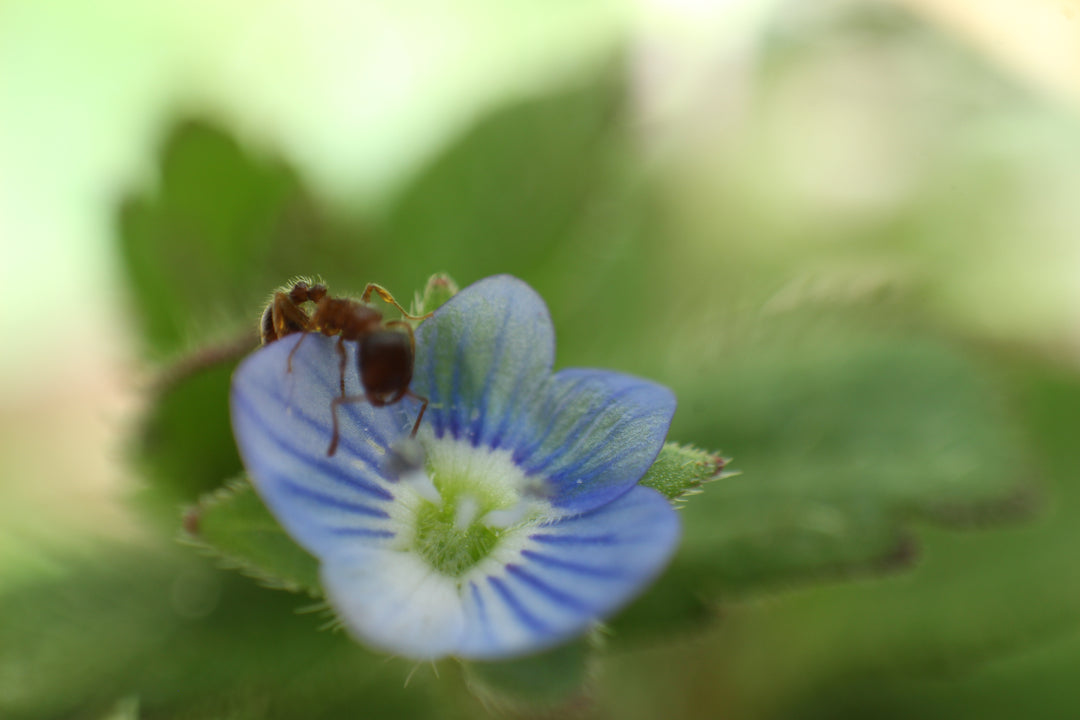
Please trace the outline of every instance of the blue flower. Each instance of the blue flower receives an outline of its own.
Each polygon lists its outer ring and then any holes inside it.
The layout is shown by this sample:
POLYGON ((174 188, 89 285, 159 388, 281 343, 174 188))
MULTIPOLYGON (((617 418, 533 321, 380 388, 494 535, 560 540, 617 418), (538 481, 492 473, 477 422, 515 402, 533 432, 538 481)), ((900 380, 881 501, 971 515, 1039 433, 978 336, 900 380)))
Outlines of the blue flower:
MULTIPOLYGON (((286 371, 293 340, 274 342, 250 356, 235 373, 231 393, 232 423, 242 457, 255 488, 289 534, 319 560, 326 597, 355 638, 383 650, 420 660, 451 656, 492 660, 534 652, 578 635, 628 602, 663 569, 678 543, 680 529, 676 512, 660 494, 637 484, 661 449, 676 404, 671 391, 655 383, 606 370, 568 369, 553 373, 554 331, 543 299, 521 280, 501 275, 483 280, 457 294, 417 328, 414 391, 432 401, 415 440, 408 436, 420 404, 410 399, 380 409, 358 402, 339 407, 342 437, 335 456, 326 456, 331 432, 331 401, 340 391, 335 339, 313 334, 300 345, 286 371)), ((359 395, 354 346, 350 347, 346 391, 359 395)))

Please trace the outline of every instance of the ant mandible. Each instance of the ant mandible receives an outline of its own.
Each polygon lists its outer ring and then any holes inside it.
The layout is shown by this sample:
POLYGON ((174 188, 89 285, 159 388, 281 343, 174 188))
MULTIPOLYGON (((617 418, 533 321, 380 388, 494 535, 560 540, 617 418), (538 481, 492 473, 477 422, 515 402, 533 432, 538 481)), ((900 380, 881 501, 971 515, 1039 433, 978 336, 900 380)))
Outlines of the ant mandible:
POLYGON ((262 343, 266 345, 289 335, 301 333, 300 338, 288 355, 288 372, 292 371, 292 359, 308 333, 317 332, 327 336, 338 336, 337 350, 340 370, 340 396, 333 399, 331 405, 333 431, 327 455, 335 455, 339 439, 338 406, 348 403, 366 401, 376 408, 394 404, 406 396, 419 400, 422 405, 409 437, 415 437, 429 402, 428 398, 413 393, 409 387, 413 373, 415 354, 415 340, 412 328, 405 320, 384 321, 380 311, 368 304, 372 293, 376 293, 386 302, 398 309, 407 320, 422 320, 432 315, 415 316, 407 312, 385 288, 373 283, 367 285, 359 301, 329 296, 326 286, 320 283, 310 284, 303 280, 297 280, 289 287, 277 291, 263 313, 260 324, 262 343), (347 358, 344 341, 358 341, 357 363, 364 395, 345 395, 345 377, 347 358), (309 302, 315 305, 310 314, 301 307, 309 302))

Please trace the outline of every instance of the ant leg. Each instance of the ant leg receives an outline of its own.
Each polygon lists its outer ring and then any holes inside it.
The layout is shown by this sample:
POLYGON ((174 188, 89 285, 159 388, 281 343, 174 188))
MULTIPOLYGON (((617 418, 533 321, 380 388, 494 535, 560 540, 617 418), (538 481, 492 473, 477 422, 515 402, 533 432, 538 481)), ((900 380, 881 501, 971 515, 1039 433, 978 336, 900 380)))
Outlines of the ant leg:
POLYGON ((337 409, 339 405, 349 403, 366 401, 367 397, 363 395, 345 396, 334 398, 331 403, 332 419, 332 436, 330 444, 327 451, 327 456, 332 456, 335 454, 339 440, 339 425, 337 413, 337 409))
POLYGON ((337 345, 337 352, 339 356, 340 382, 340 389, 341 397, 345 397, 345 377, 347 361, 347 356, 344 344, 344 336, 340 336, 337 345))
POLYGON ((373 283, 369 283, 361 297, 361 301, 365 303, 369 302, 372 292, 377 293, 382 300, 392 305, 401 312, 403 317, 410 320, 422 320, 429 317, 434 313, 428 313, 422 316, 416 316, 409 313, 399 304, 389 291, 377 284, 373 283))
POLYGON ((287 372, 292 373, 292 364, 293 358, 302 343, 309 333, 305 330, 300 333, 300 338, 289 353, 287 360, 287 372))
POLYGON ((410 434, 410 438, 414 438, 416 435, 421 422, 429 403, 429 399, 425 397, 418 395, 407 389, 405 395, 418 400, 423 404, 410 434))
MULTIPOLYGON (((273 331, 277 339, 296 332, 305 332, 310 329, 310 318, 287 294, 279 292, 275 294, 272 304, 271 316, 273 331)), ((268 341, 264 336, 264 344, 268 341)))

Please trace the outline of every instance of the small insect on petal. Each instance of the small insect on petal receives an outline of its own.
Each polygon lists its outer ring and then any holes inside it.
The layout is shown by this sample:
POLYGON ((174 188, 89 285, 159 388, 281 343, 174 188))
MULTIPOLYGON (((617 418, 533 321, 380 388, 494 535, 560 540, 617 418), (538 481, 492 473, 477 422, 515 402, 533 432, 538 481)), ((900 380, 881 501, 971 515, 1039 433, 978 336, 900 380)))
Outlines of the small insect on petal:
POLYGON ((289 288, 276 291, 264 311, 260 323, 262 342, 266 345, 291 335, 300 335, 288 358, 288 371, 292 372, 292 360, 309 332, 338 337, 337 350, 340 369, 340 395, 331 401, 333 431, 327 451, 329 457, 336 453, 339 438, 337 410, 341 404, 364 402, 380 407, 396 403, 408 395, 422 404, 410 435, 415 437, 428 403, 427 398, 414 394, 409 387, 413 373, 415 341, 412 325, 402 320, 384 321, 381 312, 368 303, 375 292, 386 302, 398 309, 406 320, 422 321, 431 315, 417 316, 409 314, 385 288, 373 283, 368 284, 359 301, 330 296, 325 285, 297 279, 289 288), (364 393, 355 395, 346 394, 346 341, 358 342, 357 367, 364 393), (304 309, 305 304, 314 306, 310 313, 304 309))

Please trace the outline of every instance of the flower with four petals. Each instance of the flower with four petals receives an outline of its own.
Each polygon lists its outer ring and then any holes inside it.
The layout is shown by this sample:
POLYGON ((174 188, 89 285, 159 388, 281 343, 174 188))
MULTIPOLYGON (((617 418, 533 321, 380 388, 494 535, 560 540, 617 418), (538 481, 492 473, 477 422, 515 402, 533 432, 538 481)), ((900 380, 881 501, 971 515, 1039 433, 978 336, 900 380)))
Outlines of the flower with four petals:
MULTIPOLYGON (((340 444, 334 456, 326 455, 331 429, 331 401, 340 391, 336 339, 314 334, 293 351, 295 341, 275 342, 249 356, 234 375, 230 399, 234 432, 253 486, 288 533, 320 561, 322 583, 328 600, 353 635, 371 646, 406 657, 496 659, 531 653, 573 638, 626 604, 662 570, 679 542, 679 517, 664 496, 638 483, 662 447, 676 405, 671 391, 650 381, 604 370, 566 369, 554 372, 554 329, 545 303, 527 284, 509 276, 497 276, 478 282, 457 294, 417 328, 413 390, 432 402, 415 439, 408 437, 419 405, 411 399, 377 409, 363 402, 340 405, 340 444)), ((361 393, 355 370, 346 375, 346 393, 361 393)), ((347 343, 349 370, 356 367, 354 343, 347 343)))

